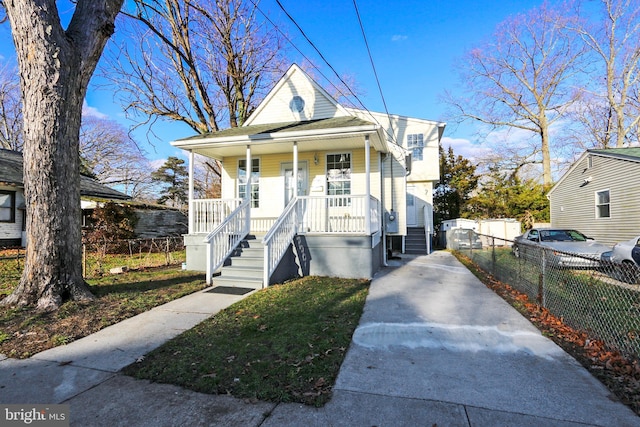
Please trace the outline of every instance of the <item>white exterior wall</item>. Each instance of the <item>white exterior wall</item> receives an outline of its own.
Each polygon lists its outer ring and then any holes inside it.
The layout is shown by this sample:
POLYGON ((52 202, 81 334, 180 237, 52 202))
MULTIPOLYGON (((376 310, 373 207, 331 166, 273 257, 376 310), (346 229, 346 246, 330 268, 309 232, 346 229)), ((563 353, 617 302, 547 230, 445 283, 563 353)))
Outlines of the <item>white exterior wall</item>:
MULTIPOLYGON (((8 222, 0 222, 0 239, 22 239, 22 231, 23 217, 25 213, 25 209, 16 209, 15 214, 15 222, 10 223, 8 222)), ((1 190, 16 191, 16 206, 24 206, 24 195, 22 190, 15 187, 4 186, 0 186, 1 190)))
MULTIPOLYGON (((423 209, 433 208, 433 191, 434 185, 439 179, 439 122, 430 121, 395 115, 368 112, 356 109, 348 109, 349 113, 366 120, 373 121, 385 128, 387 135, 393 135, 393 139, 389 136, 391 151, 396 157, 393 171, 396 178, 394 182, 394 208, 396 212, 400 212, 400 235, 406 234, 406 186, 414 185, 415 206, 417 227, 425 227, 423 209), (412 160, 411 173, 406 175, 405 157, 411 152, 407 149, 407 138, 408 134, 422 134, 424 143, 423 160, 412 160)), ((391 185, 387 182, 385 195, 391 195, 391 185)), ((385 207, 390 211, 391 205, 390 200, 385 207)), ((385 169, 390 165, 390 161, 385 165, 385 169)), ((387 176, 391 173, 389 169, 387 176)))
POLYGON ((299 68, 295 67, 290 70, 289 80, 285 79, 281 87, 276 87, 265 101, 246 123, 248 125, 302 121, 344 116, 348 115, 343 109, 329 99, 319 86, 315 85, 299 68), (301 96, 304 101, 304 109, 301 113, 291 111, 290 106, 291 99, 295 96, 301 96))

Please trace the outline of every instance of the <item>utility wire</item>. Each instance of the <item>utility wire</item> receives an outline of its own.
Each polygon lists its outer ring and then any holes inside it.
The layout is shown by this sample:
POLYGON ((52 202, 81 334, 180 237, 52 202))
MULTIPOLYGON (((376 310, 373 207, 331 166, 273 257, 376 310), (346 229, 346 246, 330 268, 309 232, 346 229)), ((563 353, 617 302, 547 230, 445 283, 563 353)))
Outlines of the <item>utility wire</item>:
MULTIPOLYGON (((296 21, 283 6, 280 0, 275 0, 280 8, 301 33, 306 40, 343 85, 358 102, 362 109, 368 113, 371 117, 380 127, 384 129, 387 134, 390 138, 391 142, 400 147, 395 138, 395 135, 380 124, 376 118, 357 95, 338 73, 304 31, 296 21)), ((267 20, 294 48, 300 54, 313 66, 313 63, 286 35, 260 8, 254 0, 250 0, 254 6, 267 20)), ((321 70, 314 66, 320 75, 324 78, 340 93, 342 93, 341 89, 334 85, 328 77, 323 74, 321 70)), ((384 98, 383 102, 390 126, 392 126, 392 122, 390 118, 384 98)), ((376 73, 376 79, 381 95, 382 93, 376 73)), ((369 52, 370 60, 374 63, 369 52)), ((367 43, 367 51, 369 49, 367 43)), ((359 13, 358 18, 360 22, 359 13)), ((374 73, 375 75, 375 66, 374 73)), ((366 36, 365 41, 366 44, 366 36)))
MULTIPOLYGON (((374 75, 384 107, 393 134, 393 126, 386 102, 378 76, 374 61, 371 52, 366 35, 357 4, 356 0, 353 0, 353 3, 360 27, 370 61, 374 75)), ((397 141, 393 141, 393 142, 397 144, 397 141)))

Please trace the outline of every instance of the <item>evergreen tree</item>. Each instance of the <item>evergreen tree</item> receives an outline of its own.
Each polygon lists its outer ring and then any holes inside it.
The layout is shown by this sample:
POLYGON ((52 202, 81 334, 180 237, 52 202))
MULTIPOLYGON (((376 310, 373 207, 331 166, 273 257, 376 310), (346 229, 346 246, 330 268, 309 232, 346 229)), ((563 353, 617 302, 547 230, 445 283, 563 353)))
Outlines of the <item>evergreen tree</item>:
POLYGON ((188 201, 188 172, 184 165, 185 161, 176 157, 169 157, 165 163, 157 170, 151 173, 152 180, 164 184, 164 188, 157 202, 161 204, 168 204, 174 207, 181 208, 185 207, 188 201))
POLYGON ((459 155, 455 155, 451 147, 445 152, 442 146, 439 147, 440 167, 440 180, 434 191, 433 203, 434 207, 435 222, 438 223, 444 220, 462 217, 469 216, 468 203, 472 192, 478 187, 478 178, 476 175, 476 166, 466 159, 459 155))

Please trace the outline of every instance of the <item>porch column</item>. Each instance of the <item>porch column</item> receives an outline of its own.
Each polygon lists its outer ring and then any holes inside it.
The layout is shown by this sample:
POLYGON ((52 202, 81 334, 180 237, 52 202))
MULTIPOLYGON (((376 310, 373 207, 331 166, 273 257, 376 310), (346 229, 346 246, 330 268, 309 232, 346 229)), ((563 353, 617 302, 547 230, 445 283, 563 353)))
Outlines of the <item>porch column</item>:
POLYGON ((370 142, 369 137, 367 134, 365 137, 365 195, 366 193, 365 202, 365 231, 367 235, 371 234, 371 202, 370 173, 370 142))
POLYGON ((194 152, 189 150, 188 186, 188 233, 193 234, 195 230, 194 194, 194 152))
POLYGON ((246 177, 246 189, 245 194, 246 198, 251 199, 251 181, 252 169, 251 154, 251 150, 250 145, 246 145, 246 165, 245 169, 246 177))
POLYGON ((294 142, 293 145, 293 178, 292 176, 294 189, 293 192, 293 197, 295 198, 299 195, 297 194, 298 188, 297 189, 298 181, 298 149, 297 142, 294 142))

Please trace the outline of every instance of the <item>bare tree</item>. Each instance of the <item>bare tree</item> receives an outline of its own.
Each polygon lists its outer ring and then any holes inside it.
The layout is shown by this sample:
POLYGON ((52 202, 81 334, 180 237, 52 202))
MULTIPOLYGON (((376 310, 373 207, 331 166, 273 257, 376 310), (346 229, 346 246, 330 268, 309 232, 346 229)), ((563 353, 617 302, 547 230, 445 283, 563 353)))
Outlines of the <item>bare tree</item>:
POLYGON ((131 192, 136 188, 140 188, 144 181, 149 181, 148 177, 152 169, 145 155, 122 125, 112 120, 93 116, 84 116, 80 132, 80 154, 82 166, 90 174, 103 184, 112 186, 116 185, 122 187, 127 194, 134 196, 131 192))
POLYGON ((55 0, 3 1, 10 24, 19 67, 24 119, 24 189, 27 208, 26 229, 28 243, 23 274, 19 284, 9 296, 3 300, 3 304, 36 305, 38 309, 49 310, 58 308, 66 299, 89 300, 94 298, 82 276, 81 251, 81 227, 79 169, 79 133, 83 103, 88 84, 107 41, 114 31, 114 22, 124 0, 78 0, 67 28, 63 28, 55 0))
POLYGON ((0 67, 0 148, 18 151, 22 150, 23 141, 22 120, 22 112, 20 88, 20 84, 17 69, 6 64, 0 67))
POLYGON ((114 84, 127 113, 143 117, 142 124, 160 119, 182 122, 198 133, 216 131, 223 127, 241 125, 251 113, 268 88, 284 71, 283 48, 281 38, 257 19, 255 3, 241 0, 136 0, 125 14, 130 18, 127 23, 127 43, 120 46, 118 51, 108 56, 105 77, 114 84), (130 40, 138 40, 138 47, 132 48, 130 40))
POLYGON ((612 146, 621 147, 637 138, 637 128, 640 121, 640 112, 635 101, 635 95, 640 88, 640 3, 635 0, 600 0, 601 12, 595 21, 578 27, 577 31, 596 58, 598 65, 593 75, 599 76, 603 79, 594 79, 596 86, 590 88, 588 96, 590 100, 578 113, 578 120, 586 126, 587 133, 599 147, 604 148, 612 146))
POLYGON ((470 51, 461 64, 461 81, 465 83, 466 97, 457 97, 447 94, 445 99, 454 110, 454 114, 461 120, 471 119, 489 125, 492 129, 513 128, 524 130, 538 136, 539 144, 532 145, 526 157, 541 162, 544 183, 549 185, 552 181, 550 139, 550 128, 576 99, 577 93, 572 87, 571 83, 581 69, 581 65, 586 49, 566 27, 577 25, 575 16, 561 8, 553 9, 545 3, 525 14, 517 15, 509 18, 498 26, 492 41, 470 51))

